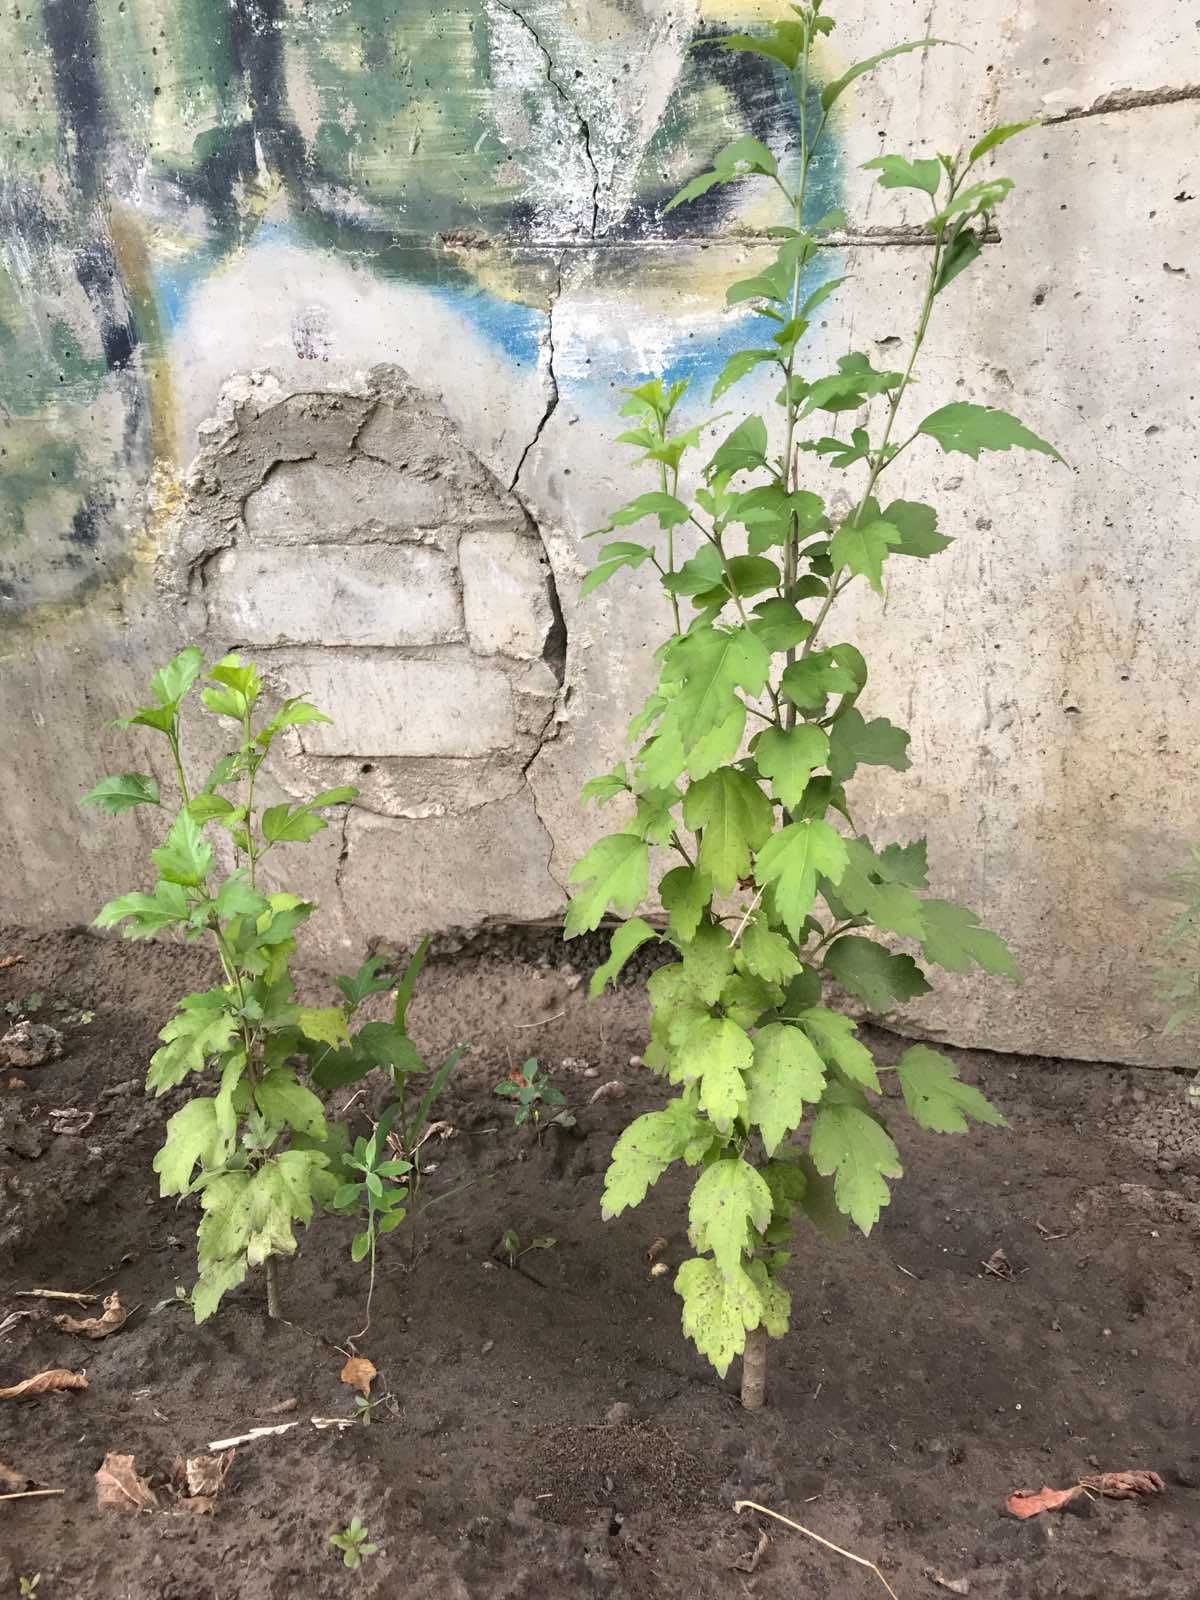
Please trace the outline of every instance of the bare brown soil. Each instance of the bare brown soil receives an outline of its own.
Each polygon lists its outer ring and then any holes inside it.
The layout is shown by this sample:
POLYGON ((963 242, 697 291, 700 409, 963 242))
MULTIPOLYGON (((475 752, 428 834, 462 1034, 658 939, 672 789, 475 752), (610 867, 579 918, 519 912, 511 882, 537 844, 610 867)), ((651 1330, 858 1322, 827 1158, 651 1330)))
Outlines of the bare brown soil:
MULTIPOLYGON (((1184 1111, 1177 1077, 971 1053, 963 1067, 1010 1116, 1010 1131, 941 1139, 895 1121, 909 1171, 873 1237, 836 1247, 804 1234, 791 1267, 794 1332, 771 1348, 769 1408, 751 1416, 682 1338, 670 1277, 651 1278, 645 1252, 659 1235, 672 1265, 685 1255, 684 1186, 666 1180, 639 1212, 605 1226, 597 1208, 608 1148, 626 1120, 659 1099, 658 1084, 636 1063, 645 1017, 635 985, 593 1007, 537 934, 464 950, 431 966, 412 1024, 431 1053, 462 1037, 475 1042, 444 1111, 456 1131, 438 1146, 424 1192, 434 1208, 387 1241, 371 1330, 358 1346, 379 1368, 373 1422, 343 1431, 313 1429, 311 1416, 350 1416, 353 1397, 339 1379, 348 1338, 362 1323, 365 1280, 348 1258, 349 1225, 322 1218, 282 1273, 286 1323, 265 1321, 261 1283, 249 1284, 199 1329, 186 1309, 154 1309, 192 1279, 193 1205, 159 1201, 149 1165, 172 1101, 146 1103, 139 1087, 155 1034, 181 990, 209 977, 197 951, 125 946, 78 930, 35 934, 0 929, 0 1003, 42 992, 42 1017, 66 1029, 62 1059, 0 1079, 0 1386, 53 1366, 87 1369, 87 1391, 0 1404, 0 1461, 65 1495, 0 1503, 0 1596, 40 1571, 37 1600, 263 1600, 356 1595, 400 1600, 560 1600, 574 1596, 869 1600, 885 1593, 874 1575, 775 1525, 752 1573, 760 1522, 732 1502, 754 1498, 877 1562, 901 1600, 937 1595, 932 1569, 978 1600, 1194 1600, 1200 1592, 1200 1123, 1184 1111), (298 1427, 238 1449, 213 1516, 96 1509, 94 1475, 107 1451, 130 1453, 152 1482, 217 1438, 296 1418, 298 1427), (1133 1466, 1162 1472, 1167 1492, 1149 1503, 1096 1502, 1021 1524, 1002 1512, 1007 1493, 1133 1466), (517 1131, 491 1090, 511 1062, 537 1054, 578 1115, 574 1130, 517 1131), (14 1296, 27 1287, 80 1288, 97 1280, 138 1310, 123 1330, 92 1345, 54 1327, 55 1306, 14 1296), (326 1541, 357 1513, 381 1548, 359 1572, 344 1571, 326 1541), (497 1245, 506 1228, 557 1241, 509 1268, 497 1245), (83 1133, 54 1133, 53 1110, 97 1113, 83 1133), (96 1012, 90 1024, 51 1009, 55 1002, 96 1012), (595 1088, 615 1079, 624 1092, 588 1105, 595 1088), (1001 1249, 1012 1276, 982 1267, 1001 1249)), ((871 1040, 884 1059, 901 1044, 882 1032, 871 1040)))

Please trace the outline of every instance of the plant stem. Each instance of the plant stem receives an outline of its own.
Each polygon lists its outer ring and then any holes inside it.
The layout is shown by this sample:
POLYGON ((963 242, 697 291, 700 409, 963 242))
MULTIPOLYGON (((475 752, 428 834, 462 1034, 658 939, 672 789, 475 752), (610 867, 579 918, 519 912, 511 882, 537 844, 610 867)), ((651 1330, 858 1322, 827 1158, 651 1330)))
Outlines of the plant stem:
MULTIPOLYGON (((663 493, 675 494, 678 486, 678 467, 675 468, 671 489, 668 490, 667 465, 660 461, 659 468, 660 487, 663 493)), ((673 521, 667 530, 667 569, 672 575, 675 571, 674 554, 674 524, 673 521)), ((682 633, 678 597, 671 591, 670 600, 672 609, 675 635, 682 633)), ((660 434, 665 441, 665 428, 660 425, 660 434)))
POLYGON ((274 1256, 267 1256, 265 1263, 265 1268, 267 1303, 267 1317, 273 1320, 278 1320, 281 1316, 278 1271, 278 1259, 274 1256))
POLYGON ((747 1332, 743 1356, 741 1395, 742 1404, 744 1409, 760 1409, 765 1405, 768 1344, 768 1336, 765 1328, 761 1325, 747 1332))

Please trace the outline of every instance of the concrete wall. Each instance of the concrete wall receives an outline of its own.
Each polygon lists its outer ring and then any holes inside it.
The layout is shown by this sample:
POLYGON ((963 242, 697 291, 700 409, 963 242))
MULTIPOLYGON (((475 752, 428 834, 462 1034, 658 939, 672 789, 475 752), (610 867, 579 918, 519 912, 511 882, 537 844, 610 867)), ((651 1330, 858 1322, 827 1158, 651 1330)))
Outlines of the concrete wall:
MULTIPOLYGON (((588 531, 636 487, 613 439, 618 386, 657 370, 694 377, 692 414, 744 324, 723 312, 723 287, 769 254, 770 199, 721 195, 661 218, 663 200, 732 136, 751 130, 786 158, 793 129, 769 67, 689 48, 704 33, 754 22, 754 6, 645 0, 411 1, 35 0, 0 21, 0 493, 0 917, 17 921, 86 919, 104 897, 142 881, 151 821, 80 816, 75 799, 100 773, 155 761, 110 728, 157 661, 186 641, 253 651, 280 692, 310 691, 337 719, 282 751, 271 775, 281 794, 354 780, 363 803, 290 864, 318 898, 324 953, 340 962, 374 935, 557 915, 568 866, 599 828, 577 803, 580 782, 621 755, 624 724, 646 689, 662 600, 635 577, 576 607, 588 531)), ((864 8, 844 0, 824 71, 926 30, 970 46, 900 59, 848 95, 817 179, 816 204, 844 203, 852 226, 821 267, 854 274, 829 311, 814 357, 882 350, 911 329, 920 261, 901 207, 857 169, 879 151, 948 148, 1000 119, 1049 118, 1004 155, 1021 188, 1003 211, 1003 242, 944 299, 914 405, 965 397, 1010 408, 1062 449, 1070 472, 1039 459, 909 456, 898 490, 937 502, 957 543, 933 564, 891 576, 885 605, 864 594, 846 620, 874 664, 868 705, 912 730, 914 771, 875 777, 859 807, 880 838, 929 832, 934 882, 1009 936, 1028 975, 1025 987, 947 979, 903 1023, 957 1042, 1163 1064, 1191 1059, 1186 1042, 1164 1042, 1148 976, 1169 911, 1163 880, 1196 833, 1197 643, 1196 259, 1200 206, 1200 10, 1179 0, 904 0, 864 8)), ((746 385, 737 402, 770 408, 770 390, 746 385)))

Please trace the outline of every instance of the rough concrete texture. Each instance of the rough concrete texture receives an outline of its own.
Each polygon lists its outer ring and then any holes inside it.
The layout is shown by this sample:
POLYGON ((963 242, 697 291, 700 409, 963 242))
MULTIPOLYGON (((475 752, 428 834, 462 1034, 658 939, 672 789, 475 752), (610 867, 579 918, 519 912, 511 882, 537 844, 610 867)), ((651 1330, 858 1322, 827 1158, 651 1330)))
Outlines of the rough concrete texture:
MULTIPOLYGON (((765 6, 472 1, 385 21, 352 5, 266 27, 251 0, 230 0, 238 47, 220 55, 179 0, 133 0, 119 17, 79 0, 34 5, 8 21, 5 232, 0 311, 15 340, 4 366, 0 704, 11 759, 0 770, 0 917, 26 921, 89 917, 103 897, 142 883, 155 819, 80 816, 75 799, 101 772, 154 766, 160 753, 111 729, 159 660, 184 643, 253 650, 276 694, 310 692, 336 719, 277 750, 267 786, 278 798, 348 781, 363 791, 351 817, 271 868, 323 903, 314 932, 330 961, 423 929, 555 916, 571 862, 609 822, 579 807, 580 782, 622 755, 624 726, 649 685, 665 610, 642 573, 575 603, 606 510, 646 487, 614 440, 618 386, 655 370, 693 376, 686 420, 706 418, 705 397, 733 334, 723 289, 770 256, 771 199, 720 196, 663 220, 663 200, 731 137, 753 131, 787 160, 794 133, 769 74, 690 47, 700 31, 752 25, 765 6), (231 59, 246 82, 245 113, 226 83, 231 59)), ((971 45, 890 62, 845 98, 815 187, 852 219, 822 265, 852 279, 824 309, 812 370, 852 347, 882 358, 911 332, 923 249, 903 194, 882 192, 858 167, 882 151, 951 148, 1000 120, 1047 119, 1003 153, 1020 189, 1000 214, 1001 239, 938 306, 912 415, 956 397, 1003 405, 1060 446, 1071 470, 1013 453, 976 462, 914 450, 897 469, 897 492, 936 503, 956 544, 930 565, 895 564, 885 597, 849 600, 839 633, 863 643, 874 673, 864 706, 911 729, 913 770, 857 781, 857 817, 879 838, 929 833, 933 883, 1010 937, 1027 976, 1023 988, 947 977, 900 1024, 960 1043, 1159 1064, 1191 1064, 1187 1040, 1165 1040, 1150 977, 1171 912, 1165 880, 1197 832, 1193 518, 1200 478, 1189 433, 1200 310, 1194 286, 1200 213, 1198 19, 1174 0, 933 0, 867 8, 831 2, 839 21, 821 75, 924 31, 971 45)), ((770 386, 749 382, 723 403, 772 413, 770 386)))

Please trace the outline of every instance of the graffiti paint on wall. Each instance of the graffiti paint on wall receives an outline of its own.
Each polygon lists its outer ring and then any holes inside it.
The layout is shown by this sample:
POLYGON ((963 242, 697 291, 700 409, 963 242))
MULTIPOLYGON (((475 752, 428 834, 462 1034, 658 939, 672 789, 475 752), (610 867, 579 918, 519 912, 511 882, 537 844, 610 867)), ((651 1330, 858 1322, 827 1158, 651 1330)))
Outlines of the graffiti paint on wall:
MULTIPOLYGON (((788 107, 770 65, 694 46, 745 15, 718 4, 685 18, 652 0, 147 0, 35 0, 0 22, 5 47, 0 98, 0 612, 77 598, 124 568, 146 515, 146 487, 173 478, 194 447, 186 401, 193 355, 217 362, 228 340, 270 365, 270 347, 258 352, 247 294, 286 299, 289 358, 338 362, 340 319, 329 306, 353 282, 418 290, 514 369, 537 367, 547 303, 567 264, 586 277, 595 305, 621 307, 614 336, 584 353, 562 350, 561 373, 582 390, 627 380, 652 358, 680 371, 712 366, 732 331, 720 312, 729 263, 703 247, 711 238, 778 220, 769 209, 732 215, 720 191, 663 219, 664 201, 733 137, 752 131, 785 159, 793 142, 788 107), (708 337, 677 340, 672 309, 683 294, 712 308, 708 337)), ((836 161, 819 171, 812 202, 819 211, 837 197, 836 161)))

